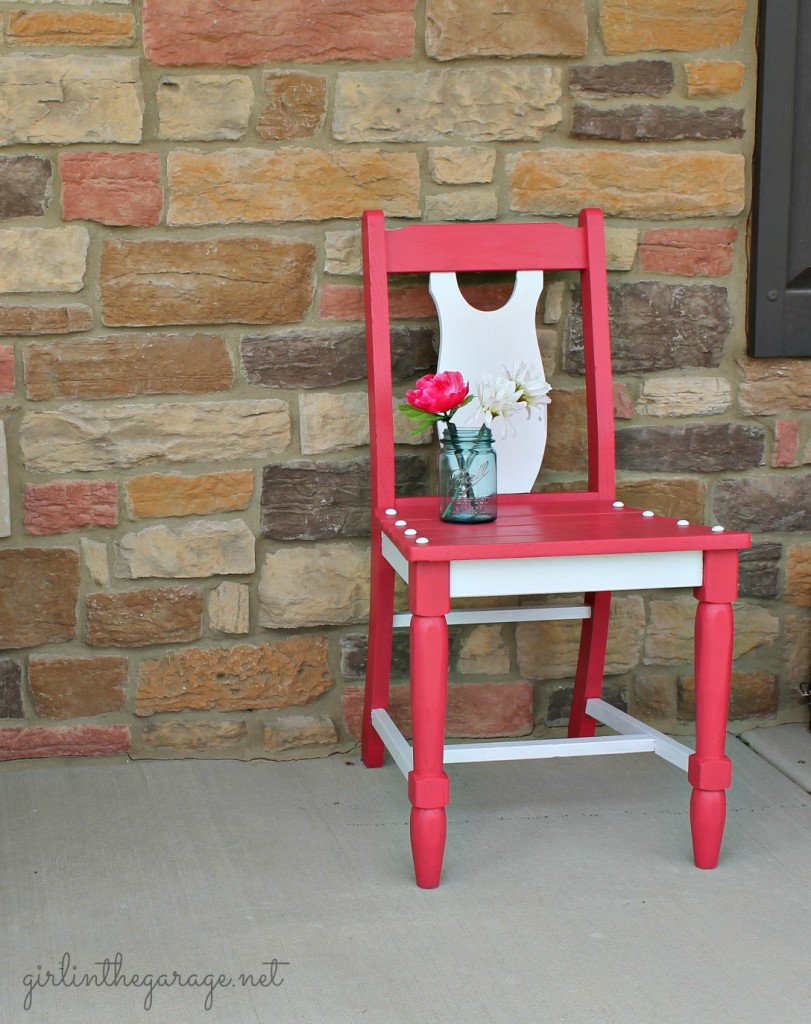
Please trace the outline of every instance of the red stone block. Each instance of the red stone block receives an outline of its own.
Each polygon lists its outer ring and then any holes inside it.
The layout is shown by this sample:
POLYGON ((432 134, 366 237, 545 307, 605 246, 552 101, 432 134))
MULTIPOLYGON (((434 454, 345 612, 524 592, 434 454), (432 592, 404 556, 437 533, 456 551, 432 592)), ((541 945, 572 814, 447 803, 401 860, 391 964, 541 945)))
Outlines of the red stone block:
POLYGON ((800 422, 796 420, 778 420, 775 426, 775 441, 773 463, 774 467, 795 467, 799 465, 800 422))
POLYGON ((62 153, 59 157, 59 167, 62 180, 62 204, 64 220, 85 219, 115 226, 154 226, 160 222, 163 202, 158 153, 148 151, 115 153, 100 151, 90 151, 78 153, 62 153))
MULTIPOLYGON (((456 737, 490 737, 526 735, 533 730, 533 688, 528 681, 465 684, 449 687, 446 722, 446 735, 456 737)), ((389 712, 394 721, 408 738, 411 734, 411 716, 408 684, 392 685, 389 712)), ((342 692, 342 706, 346 728, 354 738, 359 739, 363 700, 363 687, 350 687, 342 692)))
POLYGON ((118 486, 116 481, 58 481, 42 484, 26 484, 23 497, 24 525, 29 534, 46 535, 70 532, 93 526, 111 527, 116 525, 118 520, 118 486))
POLYGON ((130 744, 130 730, 126 725, 112 726, 78 725, 66 727, 51 727, 41 726, 0 728, 0 761, 28 758, 71 756, 113 755, 126 752, 130 744))
POLYGON ((14 350, 12 346, 4 345, 0 347, 0 394, 13 394, 15 389, 14 370, 14 350))
POLYGON ((372 0, 359 4, 354 0, 321 0, 317 3, 304 4, 297 0, 276 0, 272 3, 258 3, 254 0, 197 0, 193 3, 168 3, 163 0, 145 0, 143 13, 144 45, 147 59, 154 64, 166 66, 194 65, 243 66, 280 61, 308 62, 330 60, 356 60, 377 61, 412 56, 415 36, 414 0, 372 0))
POLYGON ((614 416, 618 419, 632 419, 634 415, 634 408, 633 401, 624 384, 616 382, 613 386, 614 410, 614 416))
POLYGON ((668 228, 651 230, 644 234, 640 248, 640 264, 643 271, 688 276, 726 276, 732 271, 733 244, 737 238, 737 228, 702 228, 690 229, 668 228))
MULTIPOLYGON (((350 320, 362 320, 364 316, 364 297, 362 287, 355 285, 328 285, 321 288, 320 316, 327 319, 350 320)), ((426 283, 391 289, 389 294, 390 314, 393 319, 436 318, 437 312, 426 283)), ((459 287, 467 301, 476 308, 489 311, 499 308, 508 301, 514 285, 502 283, 465 285, 463 281, 459 287)))

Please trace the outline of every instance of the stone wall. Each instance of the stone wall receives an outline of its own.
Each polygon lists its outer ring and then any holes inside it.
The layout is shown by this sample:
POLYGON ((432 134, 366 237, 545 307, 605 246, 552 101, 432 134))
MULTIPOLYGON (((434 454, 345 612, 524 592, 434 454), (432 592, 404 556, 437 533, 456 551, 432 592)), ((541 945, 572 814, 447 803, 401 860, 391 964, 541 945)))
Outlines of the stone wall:
MULTIPOLYGON (((272 0, 30 1, 0 7, 0 758, 129 752, 133 756, 290 757, 348 749, 357 735, 368 598, 368 459, 357 220, 365 207, 381 207, 396 221, 573 217, 584 204, 602 205, 608 214, 621 497, 647 508, 762 531, 744 560, 732 715, 737 724, 802 714, 797 684, 808 677, 811 544, 807 544, 811 449, 807 420, 811 375, 804 363, 753 362, 744 357, 747 234, 755 91, 755 0, 272 0)), ((472 627, 454 632, 449 731, 456 735, 516 735, 558 727, 566 711, 576 642, 575 624, 472 627)), ((688 729, 692 711, 690 594, 617 597, 608 668, 610 697, 672 730, 688 729)), ((582 386, 577 293, 570 279, 551 276, 543 301, 538 332, 554 390, 544 486, 570 486, 582 470, 582 386)), ((432 365, 435 326, 423 284, 396 293, 395 365, 403 387, 432 365)), ((432 453, 404 430, 398 467, 402 487, 413 494, 430 486, 432 453)), ((407 720, 405 639, 395 650, 395 705, 407 720)))

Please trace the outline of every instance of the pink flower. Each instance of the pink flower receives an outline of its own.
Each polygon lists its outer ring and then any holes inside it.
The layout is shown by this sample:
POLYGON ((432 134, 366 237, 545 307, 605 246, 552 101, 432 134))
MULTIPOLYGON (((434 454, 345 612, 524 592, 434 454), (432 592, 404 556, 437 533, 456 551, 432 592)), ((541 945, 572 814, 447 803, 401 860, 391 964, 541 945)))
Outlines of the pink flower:
POLYGON ((459 371, 446 371, 437 374, 424 376, 417 381, 414 389, 406 393, 406 402, 413 407, 435 415, 441 415, 460 406, 468 396, 469 387, 459 371))

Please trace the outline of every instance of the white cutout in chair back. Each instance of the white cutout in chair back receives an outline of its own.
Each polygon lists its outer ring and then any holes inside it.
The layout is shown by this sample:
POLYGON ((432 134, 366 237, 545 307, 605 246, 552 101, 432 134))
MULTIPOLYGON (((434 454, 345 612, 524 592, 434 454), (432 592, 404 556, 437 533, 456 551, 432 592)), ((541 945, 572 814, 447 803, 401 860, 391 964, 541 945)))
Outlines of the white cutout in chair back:
MULTIPOLYGON (((543 288, 543 271, 518 271, 513 292, 506 304, 495 311, 481 311, 471 306, 460 292, 456 273, 438 272, 430 274, 429 289, 438 310, 440 333, 438 372, 456 370, 462 373, 474 394, 476 381, 487 375, 501 376, 516 364, 524 363, 533 375, 545 380, 535 325, 536 308, 543 288)), ((541 465, 546 444, 547 426, 546 406, 532 410, 529 420, 522 414, 515 414, 506 423, 499 417, 492 426, 497 454, 498 490, 502 493, 525 493, 531 490, 541 465)), ((475 427, 484 422, 475 400, 455 415, 453 421, 458 427, 475 427)))

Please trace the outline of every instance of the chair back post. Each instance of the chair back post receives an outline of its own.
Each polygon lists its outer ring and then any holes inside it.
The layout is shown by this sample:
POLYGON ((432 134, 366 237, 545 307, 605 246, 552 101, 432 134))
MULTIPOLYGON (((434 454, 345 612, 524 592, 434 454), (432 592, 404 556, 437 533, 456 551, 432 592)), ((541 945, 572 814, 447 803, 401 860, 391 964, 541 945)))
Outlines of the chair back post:
POLYGON ((388 277, 385 220, 382 211, 365 211, 362 218, 362 238, 366 333, 367 370, 369 382, 370 454, 371 458, 370 475, 372 507, 379 511, 392 505, 395 495, 393 403, 389 317, 388 277))
POLYGON ((600 209, 583 209, 579 218, 579 226, 583 229, 586 249, 586 267, 581 274, 581 288, 586 386, 588 445, 588 490, 597 493, 600 498, 611 499, 615 498, 615 460, 613 396, 608 297, 603 215, 600 209))

